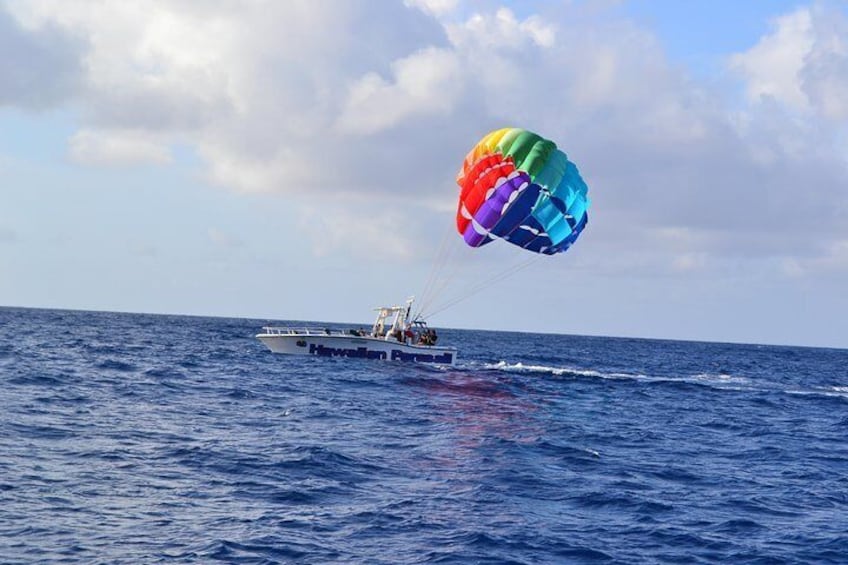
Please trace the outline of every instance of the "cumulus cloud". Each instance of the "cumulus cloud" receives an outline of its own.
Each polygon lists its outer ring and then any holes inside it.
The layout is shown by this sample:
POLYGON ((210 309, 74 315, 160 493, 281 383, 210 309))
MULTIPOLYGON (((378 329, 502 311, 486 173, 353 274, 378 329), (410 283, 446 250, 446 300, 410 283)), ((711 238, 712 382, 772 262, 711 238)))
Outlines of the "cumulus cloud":
MULTIPOLYGON (((69 140, 71 155, 85 163, 169 163, 171 143, 190 143, 203 161, 210 181, 239 191, 296 193, 304 204, 303 232, 315 236, 317 253, 350 252, 349 232, 385 250, 388 257, 410 257, 411 242, 372 231, 368 207, 317 207, 317 202, 352 194, 382 204, 391 198, 404 199, 396 214, 415 229, 425 230, 426 211, 449 207, 455 192, 451 179, 467 149, 488 130, 507 125, 525 126, 557 141, 576 162, 593 188, 592 224, 582 245, 596 246, 596 269, 638 264, 657 271, 687 273, 715 267, 724 261, 796 259, 790 271, 840 264, 839 243, 848 237, 845 156, 837 141, 845 138, 848 26, 842 11, 820 4, 777 16, 770 31, 748 50, 729 57, 729 72, 743 81, 746 102, 731 101, 671 63, 653 33, 602 9, 582 9, 580 4, 534 5, 517 12, 492 4, 460 4, 452 0, 408 0, 404 3, 332 2, 238 3, 151 0, 145 4, 48 0, 9 3, 14 19, 0 17, 0 30, 31 50, 45 37, 75 38, 67 60, 41 57, 82 81, 74 88, 81 113, 79 131, 69 140)), ((71 90, 55 87, 49 100, 56 104, 71 90)))
POLYGON ((418 8, 425 12, 438 17, 448 15, 458 8, 459 0, 404 0, 406 5, 418 8))
POLYGON ((454 52, 446 49, 428 48, 392 63, 393 79, 390 83, 375 73, 369 73, 351 85, 349 96, 339 119, 340 130, 358 133, 373 133, 390 128, 412 116, 426 116, 430 114, 448 114, 452 109, 461 90, 461 71, 459 62, 454 52))
POLYGON ((298 228, 301 233, 309 235, 313 251, 317 256, 324 256, 341 251, 352 256, 372 259, 404 260, 411 258, 413 251, 412 242, 403 234, 407 229, 399 230, 396 224, 401 213, 396 207, 384 207, 376 214, 370 209, 347 202, 348 206, 325 206, 320 208, 307 206, 303 209, 298 228))
POLYGON ((799 78, 803 89, 813 107, 826 118, 844 121, 848 120, 848 17, 837 11, 822 13, 816 12, 815 25, 815 42, 805 61, 805 66, 799 71, 799 78))
POLYGON ((4 6, 0 6, 0 56, 0 106, 7 105, 33 109, 42 109, 67 100, 75 94, 82 81, 81 57, 87 47, 83 41, 66 30, 53 25, 47 25, 32 29, 26 27, 9 13, 4 6))
POLYGON ((772 97, 778 101, 797 108, 805 108, 808 102, 799 82, 799 74, 804 64, 804 60, 812 48, 814 41, 812 34, 812 17, 809 8, 802 8, 790 14, 779 17, 774 21, 772 33, 760 39, 757 45, 746 52, 734 55, 731 59, 731 66, 745 75, 747 79, 746 93, 752 101, 757 101, 762 97, 772 97))
POLYGON ((771 32, 750 49, 731 58, 731 67, 743 75, 746 82, 746 92, 752 102, 760 102, 764 98, 771 98, 794 109, 816 112, 829 119, 844 120, 848 117, 848 19, 839 9, 828 9, 823 4, 810 7, 803 7, 773 20, 771 32))
POLYGON ((99 130, 83 129, 74 134, 69 141, 69 152, 72 158, 77 162, 89 165, 123 165, 156 164, 160 165, 170 163, 172 159, 168 146, 146 132, 130 130, 99 130))
POLYGON ((476 13, 466 20, 456 24, 447 25, 453 43, 458 46, 471 45, 491 51, 521 51, 530 43, 545 47, 550 47, 554 45, 556 34, 555 27, 540 16, 532 15, 523 20, 519 20, 511 9, 500 7, 492 13, 476 13))

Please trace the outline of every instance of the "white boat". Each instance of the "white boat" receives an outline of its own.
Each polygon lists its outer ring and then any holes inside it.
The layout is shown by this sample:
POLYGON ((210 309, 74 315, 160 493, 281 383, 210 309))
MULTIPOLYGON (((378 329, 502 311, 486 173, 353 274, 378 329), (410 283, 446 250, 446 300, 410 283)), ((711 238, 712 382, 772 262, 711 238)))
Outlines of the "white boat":
POLYGON ((306 328, 267 326, 256 337, 274 353, 318 356, 419 362, 452 365, 456 363, 457 351, 454 347, 435 346, 437 338, 435 331, 429 328, 423 320, 416 319, 408 321, 413 299, 409 299, 405 306, 379 307, 377 317, 370 331, 364 330, 335 330, 319 328, 306 328))

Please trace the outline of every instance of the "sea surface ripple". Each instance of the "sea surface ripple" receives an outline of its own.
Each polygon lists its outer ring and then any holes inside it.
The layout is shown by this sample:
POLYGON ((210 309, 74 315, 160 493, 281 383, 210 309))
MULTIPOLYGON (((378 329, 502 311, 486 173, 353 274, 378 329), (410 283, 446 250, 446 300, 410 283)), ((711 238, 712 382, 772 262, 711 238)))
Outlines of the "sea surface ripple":
POLYGON ((0 562, 26 563, 846 563, 848 553, 848 351, 842 350, 455 330, 441 330, 442 341, 458 346, 462 360, 453 368, 383 362, 271 355, 253 336, 265 321, 254 320, 0 308, 0 562))

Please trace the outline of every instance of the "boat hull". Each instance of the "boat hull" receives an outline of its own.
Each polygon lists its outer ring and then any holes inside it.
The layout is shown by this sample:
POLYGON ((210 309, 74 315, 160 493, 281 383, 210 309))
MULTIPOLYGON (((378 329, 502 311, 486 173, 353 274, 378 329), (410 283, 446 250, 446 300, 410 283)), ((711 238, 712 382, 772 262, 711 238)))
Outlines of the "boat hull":
POLYGON ((298 355, 311 355, 325 357, 358 358, 392 361, 401 361, 455 365, 457 350, 449 347, 408 345, 396 341, 364 336, 297 334, 261 333, 255 336, 274 353, 298 355))

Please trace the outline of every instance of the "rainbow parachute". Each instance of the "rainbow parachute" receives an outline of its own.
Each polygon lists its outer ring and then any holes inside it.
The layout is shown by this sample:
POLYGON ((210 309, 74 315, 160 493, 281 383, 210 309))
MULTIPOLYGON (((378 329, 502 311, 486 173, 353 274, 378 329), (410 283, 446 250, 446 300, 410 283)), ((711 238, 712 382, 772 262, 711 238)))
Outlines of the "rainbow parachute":
POLYGON ((457 229, 469 246, 478 247, 496 239, 502 239, 535 253, 553 254, 565 251, 574 243, 587 224, 589 202, 586 185, 575 166, 553 142, 529 131, 517 128, 505 128, 489 133, 469 152, 457 177, 460 193, 457 217, 457 229))

